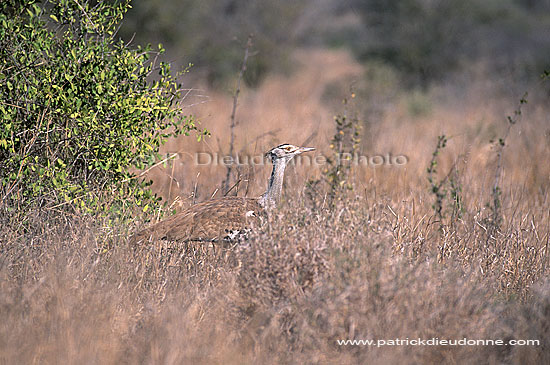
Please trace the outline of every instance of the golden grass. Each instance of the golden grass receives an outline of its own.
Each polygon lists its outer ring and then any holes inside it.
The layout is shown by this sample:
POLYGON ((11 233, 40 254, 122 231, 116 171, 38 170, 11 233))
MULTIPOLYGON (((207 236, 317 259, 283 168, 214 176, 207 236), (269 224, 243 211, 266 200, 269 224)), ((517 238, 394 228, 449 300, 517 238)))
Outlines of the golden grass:
MULTIPOLYGON (((407 154, 410 163, 403 167, 359 167, 352 169, 353 190, 340 193, 332 204, 327 202, 326 187, 321 183, 313 194, 304 182, 322 176, 322 167, 289 167, 283 205, 269 217, 269 221, 247 241, 227 249, 169 243, 133 248, 126 244, 131 227, 108 227, 108 222, 87 216, 55 221, 43 212, 29 212, 35 231, 24 236, 15 234, 8 216, 0 232, 0 363, 406 363, 549 364, 550 284, 548 277, 550 231, 549 182, 547 109, 534 101, 524 108, 522 120, 513 128, 503 155, 502 196, 502 223, 497 231, 491 229, 490 201, 495 168, 495 152, 488 141, 503 134, 506 127, 505 115, 512 114, 517 102, 492 93, 484 95, 472 87, 468 96, 453 103, 437 99, 437 90, 426 96, 432 103, 430 113, 411 115, 406 94, 398 94, 365 129, 361 154, 407 154), (464 206, 461 217, 451 216, 445 199, 445 218, 439 223, 433 210, 426 170, 439 134, 453 136, 438 158, 438 178, 442 178, 456 161, 464 206), (355 339, 434 339, 540 339, 540 346, 338 346, 336 340, 355 339), (105 251, 105 243, 115 244, 105 251)), ((249 153, 262 152, 280 141, 300 144, 318 130, 309 144, 328 156, 335 112, 323 98, 323 88, 362 72, 345 53, 316 51, 297 55, 301 65, 291 76, 271 76, 256 93, 247 89, 239 101, 236 150, 249 153), (275 134, 255 139, 271 129, 275 134)), ((183 196, 183 206, 208 198, 220 184, 225 173, 224 167, 193 167, 190 161, 178 160, 176 165, 151 171, 156 191, 166 197, 183 196), (168 192, 170 176, 178 180, 168 192)), ((227 151, 230 96, 211 93, 211 101, 192 109, 215 135, 206 144, 194 144, 189 138, 167 144, 165 152, 227 151)), ((248 193, 255 196, 263 191, 270 166, 257 166, 248 193)), ((367 103, 368 93, 358 93, 355 104, 367 103)))

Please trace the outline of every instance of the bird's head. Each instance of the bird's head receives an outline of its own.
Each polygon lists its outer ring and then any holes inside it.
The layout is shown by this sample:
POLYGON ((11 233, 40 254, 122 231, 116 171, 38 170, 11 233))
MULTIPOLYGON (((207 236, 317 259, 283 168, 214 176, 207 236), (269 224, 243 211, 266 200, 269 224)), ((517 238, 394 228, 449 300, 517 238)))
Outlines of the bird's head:
POLYGON ((279 159, 286 159, 287 162, 293 157, 302 153, 315 150, 315 148, 309 147, 300 147, 285 143, 273 148, 267 152, 266 152, 265 156, 273 162, 279 159))

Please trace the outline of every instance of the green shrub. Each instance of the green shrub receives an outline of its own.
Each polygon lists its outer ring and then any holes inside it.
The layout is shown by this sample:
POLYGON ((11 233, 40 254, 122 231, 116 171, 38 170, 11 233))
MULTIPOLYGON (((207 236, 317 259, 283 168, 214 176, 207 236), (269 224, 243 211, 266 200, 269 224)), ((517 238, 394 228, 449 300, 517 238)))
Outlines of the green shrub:
POLYGON ((353 44, 353 50, 360 59, 369 60, 379 60, 393 66, 403 74, 406 86, 413 87, 421 86, 425 88, 435 81, 443 79, 453 72, 467 70, 470 64, 481 61, 488 65, 495 75, 514 69, 516 74, 528 79, 532 77, 533 71, 539 72, 542 66, 546 66, 549 52, 548 42, 539 41, 541 34, 548 33, 548 23, 541 10, 545 6, 523 6, 519 0, 458 0, 436 1, 414 0, 352 0, 351 3, 362 21, 363 31, 363 40, 353 44))
POLYGON ((37 204, 41 207, 65 207, 90 213, 107 210, 99 197, 104 191, 114 198, 108 209, 119 209, 125 204, 136 204, 146 210, 155 199, 146 187, 131 171, 145 167, 153 162, 160 146, 168 137, 191 132, 197 129, 192 118, 184 116, 177 106, 181 87, 168 64, 156 62, 157 56, 164 51, 161 44, 155 52, 149 47, 132 49, 116 36, 117 28, 129 6, 129 0, 110 2, 53 0, 40 2, 7 1, 0 4, 0 153, 0 181, 1 205, 12 211, 37 204))

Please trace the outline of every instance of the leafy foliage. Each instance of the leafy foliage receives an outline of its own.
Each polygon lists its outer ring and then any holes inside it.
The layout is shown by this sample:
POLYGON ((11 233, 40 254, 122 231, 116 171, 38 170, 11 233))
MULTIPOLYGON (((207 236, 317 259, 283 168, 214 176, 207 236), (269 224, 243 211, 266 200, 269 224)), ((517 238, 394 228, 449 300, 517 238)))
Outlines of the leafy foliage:
POLYGON ((472 63, 485 62, 493 74, 509 74, 511 68, 520 77, 529 79, 548 64, 549 47, 543 35, 548 33, 549 26, 546 15, 550 6, 548 1, 518 0, 456 0, 438 1, 416 0, 305 0, 261 1, 230 0, 149 0, 136 1, 121 29, 123 38, 156 43, 161 41, 170 46, 170 59, 178 59, 195 64, 194 74, 217 88, 231 88, 235 70, 240 67, 242 51, 245 47, 247 34, 255 34, 254 55, 250 60, 244 80, 250 86, 257 86, 270 71, 293 71, 294 64, 288 56, 295 47, 312 46, 349 47, 362 61, 382 63, 393 68, 408 87, 428 86, 433 82, 448 78, 455 71, 466 71, 472 63))
POLYGON ((528 77, 546 66, 549 52, 548 42, 542 41, 541 35, 548 32, 548 23, 543 14, 545 6, 528 6, 529 1, 515 0, 492 1, 469 0, 428 1, 423 0, 351 0, 351 4, 361 18, 363 29, 361 36, 353 42, 352 47, 357 55, 363 60, 378 59, 394 67, 400 71, 410 86, 420 86, 427 87, 431 82, 443 79, 453 71, 465 70, 465 66, 481 60, 488 63, 494 73, 509 73, 512 66, 518 75, 528 77))
POLYGON ((345 197, 345 192, 353 190, 354 186, 352 180, 353 161, 357 156, 361 140, 361 122, 357 115, 355 103, 353 103, 356 96, 355 92, 351 89, 350 98, 343 99, 344 109, 343 114, 334 115, 335 132, 330 142, 330 148, 332 152, 332 156, 326 158, 327 166, 323 170, 320 178, 308 181, 306 193, 313 205, 316 204, 315 196, 319 196, 317 189, 322 181, 327 189, 329 207, 333 208, 335 203, 345 197), (348 109, 351 103, 351 110, 348 109))
POLYGON ((430 185, 430 191, 434 198, 434 202, 432 208, 440 229, 441 229, 446 216, 446 210, 443 208, 447 205, 451 215, 450 220, 451 225, 462 215, 463 207, 462 189, 459 177, 458 167, 456 161, 443 178, 438 179, 438 158, 442 150, 446 148, 449 138, 445 135, 438 136, 437 144, 433 152, 429 165, 426 170, 428 175, 427 179, 430 185), (449 202, 445 203, 446 199, 449 202))
MULTIPOLYGON (((343 114, 335 116, 334 119, 336 130, 331 140, 330 147, 333 152, 333 156, 327 158, 327 169, 322 172, 330 187, 330 193, 331 201, 338 195, 338 191, 344 188, 349 190, 353 189, 351 179, 352 160, 357 153, 359 148, 360 138, 360 126, 358 117, 354 115, 349 116, 346 109, 343 114)), ((347 107, 349 101, 345 98, 342 103, 347 107)), ((355 95, 352 91, 351 98, 355 98, 355 95)))
POLYGON ((132 193, 136 204, 148 208, 147 204, 156 200, 147 189, 147 184, 136 180, 130 168, 143 168, 152 162, 159 147, 168 137, 191 132, 197 129, 192 118, 184 116, 177 107, 181 87, 167 63, 157 63, 157 56, 163 52, 161 44, 155 52, 151 47, 131 49, 115 36, 117 28, 129 6, 129 1, 105 2, 53 0, 41 2, 3 2, 0 6, 0 130, 0 175, 2 203, 11 202, 8 206, 22 208, 31 201, 47 207, 67 205, 89 212, 107 209, 97 200, 97 190, 108 191, 116 196, 118 204, 124 204, 128 193, 132 193))
POLYGON ((522 106, 527 103, 527 94, 526 92, 520 100, 518 106, 514 111, 513 116, 507 116, 507 128, 504 136, 498 138, 498 140, 492 140, 490 141, 495 150, 496 156, 496 164, 494 181, 491 193, 491 202, 486 204, 490 212, 490 216, 485 218, 484 223, 489 227, 487 241, 498 231, 500 230, 503 220, 502 207, 502 201, 501 197, 502 193, 501 182, 501 176, 504 169, 502 159, 504 151, 511 129, 522 117, 522 106))

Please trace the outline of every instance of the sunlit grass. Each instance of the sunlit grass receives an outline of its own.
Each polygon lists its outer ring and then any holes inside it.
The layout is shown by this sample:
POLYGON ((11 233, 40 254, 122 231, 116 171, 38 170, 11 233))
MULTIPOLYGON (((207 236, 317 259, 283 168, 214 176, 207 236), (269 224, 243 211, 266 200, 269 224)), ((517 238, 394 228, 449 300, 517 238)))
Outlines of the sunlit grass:
MULTIPOLYGON (((502 222, 495 234, 488 234, 487 219, 495 168, 495 153, 489 141, 506 129, 505 116, 513 111, 517 103, 488 94, 486 100, 470 104, 474 97, 458 106, 432 100, 429 113, 409 113, 406 101, 388 107, 381 118, 366 125, 361 154, 391 153, 408 155, 409 164, 399 167, 353 167, 350 174, 352 189, 340 193, 331 205, 327 203, 327 186, 320 182, 313 191, 305 182, 324 176, 322 166, 289 167, 282 205, 248 241, 226 248, 164 242, 142 247, 129 247, 127 240, 134 226, 113 226, 101 217, 59 217, 48 211, 29 212, 34 232, 17 233, 15 220, 3 216, 0 239, 0 363, 14 363, 396 363, 548 363, 550 295, 548 277, 550 231, 549 186, 547 107, 529 103, 503 152, 502 196, 502 222), (454 164, 463 202, 461 215, 450 215, 444 206, 442 220, 433 211, 434 198, 425 172, 440 134, 450 136, 447 145, 438 156, 437 178, 442 179, 454 164), (435 338, 444 339, 539 339, 541 346, 450 346, 338 347, 336 339, 435 338)), ((257 93, 244 93, 238 115, 237 149, 257 154, 280 142, 301 143, 319 129, 308 144, 329 155, 334 112, 319 102, 322 93, 319 72, 333 80, 358 70, 343 54, 310 54, 311 65, 293 79, 269 78, 257 93), (254 139, 270 129, 274 134, 254 139), (330 75, 332 65, 343 68, 330 75)), ((183 161, 151 173, 158 193, 173 200, 180 195, 181 208, 210 197, 224 178, 224 166, 198 169, 183 161), (179 180, 168 194, 170 178, 179 180)), ((176 141, 166 147, 176 152, 217 151, 226 143, 230 98, 214 94, 212 102, 200 106, 204 124, 219 137, 202 146, 176 141)), ((269 166, 256 166, 249 175, 249 195, 259 195, 265 187, 269 166)))

